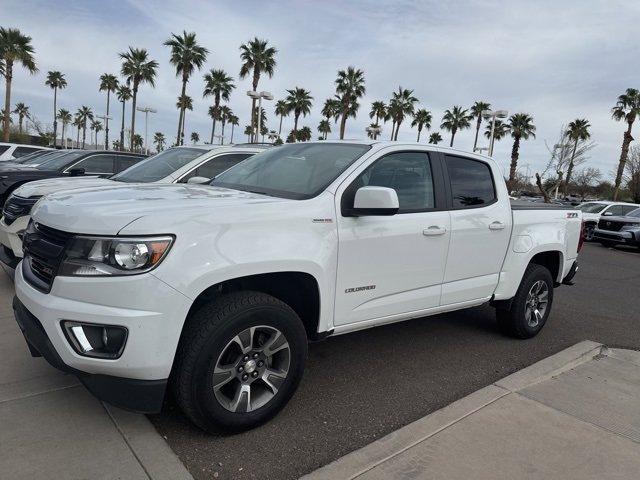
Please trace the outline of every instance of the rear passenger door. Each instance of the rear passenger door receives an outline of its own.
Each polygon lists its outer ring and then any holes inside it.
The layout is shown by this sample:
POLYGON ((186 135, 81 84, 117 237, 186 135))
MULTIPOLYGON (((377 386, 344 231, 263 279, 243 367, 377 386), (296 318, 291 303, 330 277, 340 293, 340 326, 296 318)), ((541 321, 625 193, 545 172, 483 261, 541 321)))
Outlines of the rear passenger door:
POLYGON ((442 305, 448 305, 490 297, 495 289, 502 264, 510 241, 512 218, 510 204, 507 199, 499 200, 496 186, 498 181, 502 181, 498 167, 493 170, 491 164, 479 160, 456 155, 444 154, 446 175, 449 180, 451 211, 451 234, 448 258, 442 292, 442 305))

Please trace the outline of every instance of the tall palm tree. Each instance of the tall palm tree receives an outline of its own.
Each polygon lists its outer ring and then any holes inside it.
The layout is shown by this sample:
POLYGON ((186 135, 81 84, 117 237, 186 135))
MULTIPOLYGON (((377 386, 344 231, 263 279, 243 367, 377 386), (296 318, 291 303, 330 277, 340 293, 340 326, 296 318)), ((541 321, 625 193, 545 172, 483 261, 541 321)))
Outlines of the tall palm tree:
POLYGON ((422 129, 425 128, 428 130, 430 129, 431 125, 432 116, 430 112, 425 109, 418 109, 414 114, 413 120, 411 124, 412 128, 417 126, 418 131, 417 142, 419 142, 422 129))
POLYGON ((131 131, 131 141, 130 146, 132 151, 134 146, 136 108, 138 88, 142 84, 147 83, 154 87, 155 85, 155 78, 157 74, 158 64, 155 60, 150 59, 147 50, 129 47, 128 51, 118 54, 123 61, 121 69, 121 73, 125 78, 132 89, 132 108, 131 131))
POLYGON ((248 125, 245 127, 244 134, 247 135, 247 141, 250 142, 253 134, 253 129, 251 125, 248 125))
POLYGON ((177 138, 176 145, 184 145, 184 135, 186 119, 186 110, 193 111, 193 102, 191 97, 187 95, 182 95, 184 96, 178 97, 176 104, 176 108, 185 113, 181 117, 182 123, 180 127, 179 132, 181 132, 182 136, 177 138))
MULTIPOLYGON (((233 114, 232 110, 226 105, 224 105, 220 107, 220 117, 222 129, 221 132, 221 140, 220 145, 224 144, 224 134, 225 126, 230 117, 234 115, 233 114)), ((264 114, 264 109, 263 112, 264 114)), ((266 119, 266 114, 265 117, 266 119)))
POLYGON ((100 80, 99 91, 106 91, 107 93, 106 111, 105 124, 105 149, 109 149, 109 122, 110 100, 110 93, 115 91, 118 87, 118 80, 116 76, 112 74, 105 73, 100 76, 100 80))
POLYGON ((451 134, 450 147, 453 146, 455 136, 457 131, 465 129, 470 127, 470 123, 471 117, 467 109, 464 109, 460 106, 455 106, 451 109, 446 110, 440 127, 452 133, 451 134))
POLYGON ((190 136, 190 138, 194 145, 198 143, 200 139, 199 134, 196 132, 192 132, 190 136))
POLYGON ((490 103, 482 101, 476 101, 470 109, 471 116, 476 118, 476 129, 473 148, 473 152, 477 151, 476 150, 479 132, 481 127, 482 119, 482 111, 489 110, 491 106, 490 103))
POLYGON ((119 146, 120 150, 124 150, 125 117, 125 113, 126 101, 131 100, 132 93, 128 85, 121 84, 117 87, 116 91, 118 100, 122 103, 122 116, 119 146))
POLYGON ((87 122, 93 120, 94 116, 92 111, 90 107, 85 106, 81 106, 77 111, 76 115, 79 120, 79 125, 83 132, 82 137, 82 149, 86 148, 85 147, 86 139, 86 134, 87 122))
POLYGON ((230 139, 230 143, 233 144, 234 130, 235 126, 239 126, 239 117, 238 117, 234 114, 230 115, 229 116, 228 121, 231 125, 232 126, 230 139))
POLYGON ((75 148, 79 148, 80 144, 80 131, 82 127, 83 123, 82 117, 79 112, 78 110, 74 116, 73 122, 73 126, 77 127, 76 128, 76 143, 75 148))
MULTIPOLYGON (((260 78, 264 72, 271 78, 273 75, 276 65, 275 57, 277 52, 277 49, 268 45, 268 40, 263 40, 256 38, 240 46, 240 55, 242 62, 240 73, 240 78, 243 79, 252 74, 252 90, 257 91, 260 78)), ((256 132, 256 99, 252 97, 251 120, 251 127, 253 132, 250 136, 255 136, 256 140, 259 132, 256 132)))
POLYGON ((278 100, 275 105, 275 115, 280 117, 278 135, 280 136, 281 134, 283 118, 289 114, 288 106, 286 100, 278 100))
POLYGON ((347 118, 350 116, 355 118, 359 106, 358 99, 363 96, 366 92, 364 73, 362 70, 350 66, 345 70, 340 70, 335 81, 336 89, 336 97, 340 102, 340 113, 341 117, 339 139, 344 139, 347 118))
POLYGON ((29 113, 29 107, 23 103, 21 101, 15 105, 13 112, 18 115, 19 134, 22 135, 23 131, 23 122, 25 117, 28 117, 29 113))
POLYGON ((295 138, 297 132, 298 122, 300 115, 305 116, 310 113, 313 97, 311 97, 310 92, 300 87, 295 87, 295 88, 287 91, 288 95, 286 101, 289 109, 294 115, 294 126, 293 130, 295 138))
POLYGON ((336 123, 340 116, 341 108, 340 100, 336 98, 330 98, 326 99, 321 112, 322 116, 326 118, 328 122, 332 117, 336 123))
POLYGON ((156 151, 159 152, 163 151, 165 143, 166 143, 166 139, 163 133, 161 132, 154 132, 153 142, 156 147, 156 151))
POLYGON ((8 143, 10 131, 11 93, 11 88, 13 76, 13 67, 16 62, 22 65, 29 73, 33 74, 37 72, 37 69, 34 58, 34 49, 31 43, 31 37, 24 35, 17 29, 0 27, 0 57, 3 67, 3 75, 5 79, 5 100, 3 128, 3 141, 8 143))
POLYGON ((376 140, 378 134, 377 130, 379 127, 379 125, 375 123, 371 123, 365 130, 366 130, 368 138, 376 140))
POLYGON ((296 132, 296 140, 298 141, 302 141, 302 142, 311 140, 312 136, 312 132, 310 128, 306 125, 296 132))
POLYGON ((413 90, 410 90, 399 87, 397 92, 393 92, 389 105, 388 113, 391 117, 395 126, 395 135, 392 130, 393 140, 397 140, 400 126, 406 116, 413 115, 416 103, 419 102, 417 98, 413 96, 413 90))
POLYGON ((576 119, 568 124, 567 133, 568 138, 574 142, 572 152, 563 187, 564 185, 563 191, 566 196, 568 187, 572 175, 577 148, 579 142, 588 140, 591 136, 589 130, 591 126, 587 119, 576 119))
POLYGON ((518 113, 513 115, 509 119, 509 127, 511 135, 514 140, 511 157, 510 171, 508 183, 509 190, 511 190, 515 181, 519 153, 520 141, 535 137, 536 128, 533 123, 533 119, 529 114, 523 113, 518 113))
POLYGON ((627 129, 624 134, 619 163, 614 184, 613 201, 617 200, 618 194, 628 156, 630 142, 634 139, 631 134, 633 124, 640 113, 640 91, 632 88, 628 88, 625 93, 619 96, 616 104, 612 110, 612 116, 614 120, 627 122, 627 129))
MULTIPOLYGON (((371 125, 379 126, 380 122, 380 119, 385 119, 387 116, 387 108, 386 104, 382 101, 373 101, 371 107, 370 111, 369 116, 372 120, 375 116, 375 123, 371 125)), ((377 139, 378 133, 373 133, 372 136, 373 140, 377 139)))
POLYGON ((98 121, 94 120, 92 120, 90 125, 90 129, 95 133, 95 141, 94 139, 93 143, 97 148, 98 140, 98 134, 103 128, 102 123, 98 121))
POLYGON ((441 132, 434 132, 430 134, 428 143, 436 145, 442 141, 443 139, 440 133, 441 132))
POLYGON ((133 150, 134 150, 140 153, 142 152, 142 146, 143 148, 144 141, 141 135, 137 134, 136 134, 132 136, 132 140, 133 150))
POLYGON ((60 109, 58 112, 57 118, 62 124, 62 129, 61 140, 62 138, 61 147, 66 149, 66 128, 68 124, 72 122, 73 118, 72 114, 68 110, 64 109, 60 109))
MULTIPOLYGON (((495 122, 493 135, 494 141, 498 141, 504 138, 509 134, 510 130, 509 125, 501 120, 497 119, 496 118, 495 122)), ((485 128, 484 135, 487 139, 491 139, 491 135, 492 127, 491 123, 488 123, 485 128)))
POLYGON ((233 78, 229 76, 222 69, 211 69, 208 73, 204 75, 205 85, 203 94, 203 98, 209 96, 213 96, 214 102, 212 108, 212 126, 210 143, 213 143, 216 125, 216 121, 218 117, 217 113, 220 106, 220 100, 229 101, 230 95, 235 86, 233 82, 233 78))
MULTIPOLYGON (((182 35, 177 35, 172 33, 170 38, 164 42, 164 45, 171 48, 170 63, 176 67, 176 77, 181 76, 182 84, 180 97, 186 97, 186 86, 192 73, 197 68, 199 71, 205 62, 209 50, 197 43, 195 32, 188 33, 184 30, 182 35)), ((184 132, 182 129, 185 111, 182 107, 179 112, 179 117, 177 137, 183 144, 184 132)))
POLYGON ((326 119, 322 119, 324 120, 321 120, 318 126, 318 131, 322 136, 322 140, 326 140, 328 135, 331 131, 331 126, 330 122, 326 119))
POLYGON ((53 144, 55 147, 57 139, 57 89, 63 89, 67 86, 67 82, 65 78, 64 79, 64 74, 59 71, 48 71, 46 80, 45 84, 54 90, 53 115, 53 144))

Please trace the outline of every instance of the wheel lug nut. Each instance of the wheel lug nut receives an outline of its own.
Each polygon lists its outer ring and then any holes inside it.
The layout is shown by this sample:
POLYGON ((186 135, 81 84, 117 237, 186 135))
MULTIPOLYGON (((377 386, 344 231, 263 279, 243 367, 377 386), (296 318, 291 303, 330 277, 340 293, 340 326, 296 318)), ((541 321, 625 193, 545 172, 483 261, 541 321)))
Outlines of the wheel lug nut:
POLYGON ((257 352, 253 354, 253 358, 256 359, 260 356, 259 355, 257 352))
POLYGON ((246 354, 243 358, 243 359, 245 362, 249 360, 249 356, 247 355, 246 354))
POLYGON ((258 372, 256 371, 255 370, 252 374, 252 377, 255 378, 258 376, 258 372))
POLYGON ((245 382, 248 378, 248 375, 246 374, 245 373, 242 377, 242 378, 245 382))
POLYGON ((242 365, 238 367, 238 372, 242 372, 244 369, 244 368, 242 365))

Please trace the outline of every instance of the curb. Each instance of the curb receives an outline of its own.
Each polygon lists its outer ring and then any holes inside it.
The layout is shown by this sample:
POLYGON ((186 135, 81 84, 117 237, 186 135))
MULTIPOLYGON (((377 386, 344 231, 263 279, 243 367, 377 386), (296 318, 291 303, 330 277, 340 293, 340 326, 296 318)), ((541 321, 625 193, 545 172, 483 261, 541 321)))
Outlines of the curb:
POLYGON ((301 478, 305 480, 318 480, 353 479, 432 436, 499 399, 514 392, 543 381, 588 361, 600 355, 607 355, 608 349, 602 344, 590 341, 583 341, 504 378, 381 438, 368 445, 341 458, 301 478))

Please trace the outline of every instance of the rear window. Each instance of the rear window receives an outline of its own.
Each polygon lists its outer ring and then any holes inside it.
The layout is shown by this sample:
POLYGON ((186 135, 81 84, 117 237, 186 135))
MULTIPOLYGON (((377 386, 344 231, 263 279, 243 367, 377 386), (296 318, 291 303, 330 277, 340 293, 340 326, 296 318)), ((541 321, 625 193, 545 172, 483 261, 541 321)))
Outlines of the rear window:
POLYGON ((38 151, 42 149, 38 148, 30 147, 18 147, 14 150, 13 154, 14 158, 19 158, 24 156, 38 151))
POLYGON ((495 188, 491 171, 489 166, 483 162, 462 157, 446 155, 446 163, 451 185, 453 209, 475 208, 484 206, 494 202, 496 198, 495 188))
POLYGON ((0 145, 0 155, 7 151, 10 147, 11 146, 5 145, 0 145))

